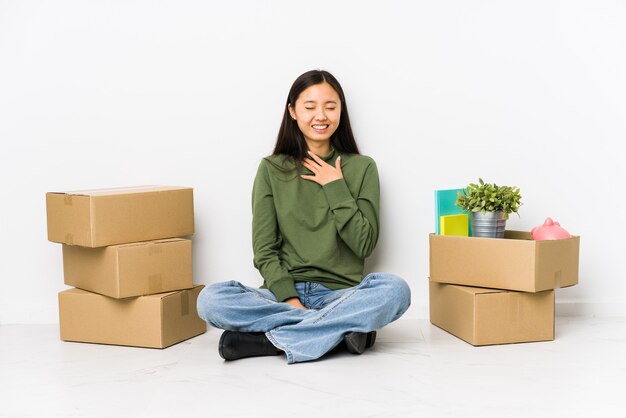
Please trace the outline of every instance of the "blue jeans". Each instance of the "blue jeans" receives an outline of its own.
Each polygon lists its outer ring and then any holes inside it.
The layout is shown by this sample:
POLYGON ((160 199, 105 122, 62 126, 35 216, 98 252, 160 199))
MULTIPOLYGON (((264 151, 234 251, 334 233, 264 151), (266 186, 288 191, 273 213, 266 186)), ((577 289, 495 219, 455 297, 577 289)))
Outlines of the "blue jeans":
POLYGON ((410 306, 410 289, 403 279, 387 273, 373 273, 366 276, 358 286, 337 290, 332 290, 318 283, 312 282, 297 282, 296 289, 302 303, 308 310, 298 309, 286 303, 278 303, 271 290, 248 287, 234 281, 213 284, 204 288, 198 297, 197 308, 200 317, 214 327, 226 330, 245 332, 264 332, 273 345, 286 353, 288 363, 304 362, 317 359, 339 344, 347 332, 368 332, 378 329, 399 318, 410 306))

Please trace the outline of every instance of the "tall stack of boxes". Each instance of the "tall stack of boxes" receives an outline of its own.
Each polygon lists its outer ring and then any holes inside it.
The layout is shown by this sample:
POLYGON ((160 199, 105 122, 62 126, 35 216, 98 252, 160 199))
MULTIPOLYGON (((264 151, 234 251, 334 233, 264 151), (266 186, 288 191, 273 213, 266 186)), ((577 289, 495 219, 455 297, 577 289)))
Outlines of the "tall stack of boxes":
POLYGON ((437 235, 431 234, 429 238, 430 256, 430 321, 435 325, 475 346, 498 344, 553 340, 555 335, 554 328, 555 289, 578 284, 580 237, 576 236, 567 239, 546 241, 534 241, 528 232, 506 231, 504 239, 437 235))
POLYGON ((192 284, 192 241, 182 238, 194 234, 193 188, 183 187, 152 186, 67 192, 51 192, 46 194, 48 237, 50 241, 63 244, 64 284, 75 287, 58 293, 61 340, 158 348, 164 348, 205 332, 207 324, 197 316, 196 300, 203 286, 192 284))

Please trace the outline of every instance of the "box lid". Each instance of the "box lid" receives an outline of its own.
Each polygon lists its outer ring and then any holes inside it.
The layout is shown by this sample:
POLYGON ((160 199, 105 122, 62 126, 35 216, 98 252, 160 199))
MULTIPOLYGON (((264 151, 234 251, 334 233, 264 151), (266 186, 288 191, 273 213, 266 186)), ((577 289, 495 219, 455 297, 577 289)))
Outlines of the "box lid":
POLYGON ((48 193, 55 194, 71 195, 82 196, 98 196, 111 195, 135 193, 139 193, 174 190, 189 189, 192 187, 174 186, 146 185, 141 186, 122 187, 114 188, 109 188, 73 191, 53 192, 48 193))

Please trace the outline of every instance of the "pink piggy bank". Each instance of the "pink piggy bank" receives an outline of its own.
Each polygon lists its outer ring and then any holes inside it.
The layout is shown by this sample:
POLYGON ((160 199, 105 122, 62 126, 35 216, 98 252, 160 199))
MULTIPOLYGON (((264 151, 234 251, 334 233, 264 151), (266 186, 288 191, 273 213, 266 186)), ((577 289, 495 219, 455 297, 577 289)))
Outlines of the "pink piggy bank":
POLYGON ((545 221, 543 225, 535 227, 531 230, 531 233, 533 240, 557 240, 562 239, 571 238, 571 235, 565 229, 561 227, 559 223, 554 221, 549 217, 545 221))

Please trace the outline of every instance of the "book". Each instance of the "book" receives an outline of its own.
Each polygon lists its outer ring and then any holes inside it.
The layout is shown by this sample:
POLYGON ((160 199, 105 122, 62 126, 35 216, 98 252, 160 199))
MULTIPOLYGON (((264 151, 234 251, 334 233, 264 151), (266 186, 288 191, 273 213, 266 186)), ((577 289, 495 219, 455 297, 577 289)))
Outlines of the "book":
POLYGON ((464 214, 440 216, 440 235, 457 236, 469 236, 469 217, 467 214, 463 213, 464 214))
MULTIPOLYGON (((457 193, 463 193, 464 189, 435 190, 435 231, 437 235, 440 235, 440 217, 443 216, 466 214, 461 208, 455 205, 457 198, 457 193)), ((468 235, 471 236, 471 225, 468 224, 468 235)))

